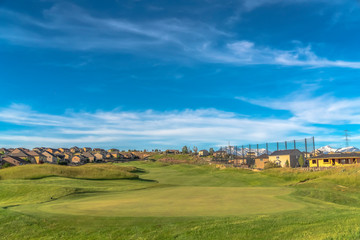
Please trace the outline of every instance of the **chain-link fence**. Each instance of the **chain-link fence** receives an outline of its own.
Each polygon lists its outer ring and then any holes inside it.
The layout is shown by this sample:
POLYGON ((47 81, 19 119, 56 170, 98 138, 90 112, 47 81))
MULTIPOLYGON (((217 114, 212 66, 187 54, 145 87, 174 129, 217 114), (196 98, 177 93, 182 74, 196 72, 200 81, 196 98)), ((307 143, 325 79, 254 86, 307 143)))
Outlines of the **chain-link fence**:
POLYGON ((296 149, 303 153, 304 153, 305 158, 315 151, 315 138, 311 137, 298 140, 284 141, 256 144, 252 144, 232 146, 231 145, 225 146, 220 147, 218 151, 215 154, 214 161, 232 161, 235 165, 247 164, 247 165, 251 164, 252 160, 261 155, 265 154, 270 155, 275 151, 296 149))

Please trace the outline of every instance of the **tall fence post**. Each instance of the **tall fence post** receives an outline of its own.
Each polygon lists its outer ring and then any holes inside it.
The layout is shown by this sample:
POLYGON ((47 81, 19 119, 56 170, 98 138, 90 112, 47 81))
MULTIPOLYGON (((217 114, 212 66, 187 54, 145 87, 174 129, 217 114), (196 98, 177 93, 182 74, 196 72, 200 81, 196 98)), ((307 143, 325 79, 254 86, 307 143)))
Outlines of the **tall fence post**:
POLYGON ((268 144, 267 142, 266 145, 266 154, 269 155, 268 144))
POLYGON ((315 139, 313 135, 312 139, 313 143, 313 151, 315 154, 315 139))
POLYGON ((277 142, 277 151, 279 151, 279 142, 277 142))
POLYGON ((305 137, 305 147, 306 159, 307 157, 307 151, 308 153, 307 148, 307 139, 305 137))
POLYGON ((257 151, 256 155, 259 156, 259 145, 257 143, 257 151))
POLYGON ((287 150, 287 141, 285 141, 285 150, 287 150))
POLYGON ((294 151, 296 148, 296 140, 294 140, 294 151))
POLYGON ((238 165, 238 164, 237 160, 238 162, 237 154, 238 156, 237 150, 237 146, 235 146, 235 164, 238 165))

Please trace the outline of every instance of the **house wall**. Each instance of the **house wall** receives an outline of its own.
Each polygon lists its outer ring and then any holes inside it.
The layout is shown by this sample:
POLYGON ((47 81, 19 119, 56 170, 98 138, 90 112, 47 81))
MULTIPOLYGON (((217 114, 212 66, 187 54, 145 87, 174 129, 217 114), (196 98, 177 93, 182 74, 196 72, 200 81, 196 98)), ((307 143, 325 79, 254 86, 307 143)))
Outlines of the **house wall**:
POLYGON ((276 163, 279 161, 280 162, 280 166, 282 167, 286 167, 286 161, 288 161, 290 166, 290 160, 291 162, 290 155, 276 155, 274 156, 269 156, 269 161, 276 163))
POLYGON ((332 157, 332 158, 313 159, 309 159, 309 166, 312 167, 329 167, 342 165, 347 164, 355 164, 360 163, 360 158, 349 158, 347 157, 337 158, 332 157))
POLYGON ((255 161, 255 167, 257 168, 264 169, 265 163, 266 163, 270 160, 267 158, 256 158, 255 161))
POLYGON ((274 155, 269 156, 269 161, 276 163, 277 161, 281 161, 280 162, 281 167, 286 167, 286 161, 290 162, 289 163, 289 167, 296 168, 294 167, 298 167, 298 160, 300 156, 299 154, 290 154, 286 155, 274 155))

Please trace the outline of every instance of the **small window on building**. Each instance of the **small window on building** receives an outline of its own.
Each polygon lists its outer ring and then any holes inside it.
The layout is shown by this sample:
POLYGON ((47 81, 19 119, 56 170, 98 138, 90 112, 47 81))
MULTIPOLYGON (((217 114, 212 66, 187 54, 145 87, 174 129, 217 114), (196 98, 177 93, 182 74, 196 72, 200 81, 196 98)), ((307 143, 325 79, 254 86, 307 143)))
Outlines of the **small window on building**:
POLYGON ((325 163, 329 163, 329 160, 328 159, 324 159, 323 162, 325 163))
POLYGON ((316 160, 312 160, 312 164, 316 164, 316 160))
POLYGON ((261 161, 263 161, 262 157, 260 160, 261 161))

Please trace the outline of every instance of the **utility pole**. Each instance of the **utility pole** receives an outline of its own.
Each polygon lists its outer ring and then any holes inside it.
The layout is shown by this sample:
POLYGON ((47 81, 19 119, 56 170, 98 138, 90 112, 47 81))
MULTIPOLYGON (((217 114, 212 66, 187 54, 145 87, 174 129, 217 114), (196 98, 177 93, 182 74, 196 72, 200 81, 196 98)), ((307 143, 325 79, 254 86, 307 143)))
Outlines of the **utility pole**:
POLYGON ((345 143, 346 147, 349 147, 349 138, 350 136, 348 132, 350 131, 346 130, 344 131, 345 143))

